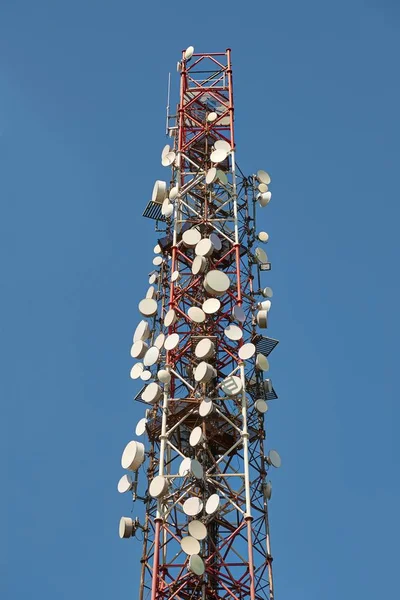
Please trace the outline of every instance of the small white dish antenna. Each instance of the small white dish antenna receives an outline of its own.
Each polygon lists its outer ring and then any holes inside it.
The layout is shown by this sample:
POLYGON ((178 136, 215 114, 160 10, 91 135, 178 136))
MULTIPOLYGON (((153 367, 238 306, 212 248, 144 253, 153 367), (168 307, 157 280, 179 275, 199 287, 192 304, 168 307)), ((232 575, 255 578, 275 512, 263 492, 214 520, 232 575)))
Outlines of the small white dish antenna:
POLYGON ((217 164, 224 161, 227 157, 229 152, 223 149, 216 149, 211 153, 210 158, 211 162, 215 164, 217 164))
POLYGON ((143 316, 150 317, 154 316, 157 312, 158 308, 157 301, 153 299, 147 299, 147 298, 140 301, 138 307, 139 311, 143 316))
POLYGON ((153 252, 156 254, 160 254, 162 251, 161 246, 158 244, 156 244, 153 249, 153 252))
POLYGON ((178 472, 181 477, 185 477, 186 476, 190 473, 191 459, 186 457, 181 461, 178 472))
POLYGON ((147 351, 143 359, 143 362, 146 367, 148 367, 152 366, 157 363, 158 359, 159 359, 160 351, 158 347, 154 346, 151 346, 147 351))
POLYGON ((262 295, 267 298, 272 298, 273 296, 273 291, 271 287, 267 287, 262 290, 262 295))
POLYGON ((217 170, 217 178, 220 182, 223 185, 227 185, 228 181, 228 180, 227 176, 225 172, 221 170, 217 170))
POLYGON ((204 238, 199 241, 195 247, 195 254, 198 256, 208 257, 211 256, 214 250, 214 247, 211 240, 208 238, 204 238))
POLYGON ((199 413, 200 417, 204 418, 210 415, 213 411, 214 407, 213 403, 210 398, 205 398, 200 404, 199 409, 199 413))
POLYGON ((258 186, 258 189, 260 193, 264 193, 268 191, 268 185, 264 183, 260 183, 258 186))
POLYGON ((197 366, 194 371, 194 377, 196 382, 206 383, 210 381, 215 377, 217 373, 213 366, 202 360, 197 366))
POLYGON ((164 323, 165 327, 169 327, 171 326, 177 321, 177 317, 176 313, 174 309, 169 309, 171 310, 168 310, 164 318, 164 323))
POLYGON ((195 554, 191 556, 190 556, 188 568, 193 574, 199 576, 199 577, 203 575, 205 571, 205 565, 203 560, 199 555, 195 554))
POLYGON ((134 380, 140 378, 140 376, 144 369, 144 367, 142 363, 136 363, 132 368, 130 372, 130 377, 134 380))
POLYGON ((194 51, 194 47, 192 46, 190 46, 185 50, 184 57, 186 60, 190 60, 192 58, 194 51))
POLYGON ((211 233, 209 237, 215 251, 220 251, 222 247, 222 243, 218 235, 214 233, 211 233))
POLYGON ((145 382, 150 380, 152 377, 152 375, 150 371, 149 370, 145 370, 141 373, 140 378, 141 380, 145 381, 145 382))
POLYGON ((206 176, 206 184, 209 185, 213 183, 217 177, 217 169, 214 167, 213 167, 207 171, 206 176))
POLYGON ((201 234, 199 230, 199 229, 195 228, 195 227, 185 231, 182 236, 182 241, 185 246, 189 248, 194 248, 201 239, 201 234))
POLYGON ((163 263, 163 259, 162 256, 158 256, 154 257, 152 262, 154 266, 159 266, 163 263))
POLYGON ((212 494, 208 499, 206 503, 205 509, 206 513, 210 515, 215 513, 218 509, 220 504, 220 498, 218 494, 212 494))
POLYGON ((267 310, 260 310, 259 312, 258 310, 256 317, 257 325, 261 328, 267 328, 268 326, 268 322, 267 318, 268 312, 267 310))
POLYGON ((205 271, 207 266, 208 262, 206 258, 202 256, 196 256, 193 261, 192 266, 192 273, 193 275, 197 275, 205 271))
POLYGON ((162 151, 161 155, 161 159, 165 157, 171 150, 171 148, 169 144, 168 144, 166 145, 165 145, 162 151))
POLYGON ((207 121, 211 123, 215 121, 218 117, 218 114, 215 112, 210 112, 207 116, 207 121))
POLYGON ((261 242, 263 243, 267 243, 269 239, 269 235, 267 232, 261 231, 257 234, 257 239, 261 242))
POLYGON ((162 166, 166 167, 171 166, 174 162, 176 158, 176 154, 174 151, 170 151, 163 157, 162 158, 161 163, 162 161, 162 166))
POLYGON ((166 337, 164 344, 164 348, 168 351, 170 351, 174 349, 178 346, 179 342, 179 334, 175 333, 172 333, 166 337))
POLYGON ((153 382, 148 385, 147 385, 142 394, 141 397, 143 401, 149 404, 153 404, 153 403, 157 402, 162 395, 162 388, 155 382, 153 382))
POLYGON ((258 170, 256 176, 259 182, 268 185, 271 183, 271 179, 269 174, 266 171, 262 170, 258 170))
POLYGON ((279 454, 276 450, 270 450, 267 458, 267 462, 271 465, 276 468, 279 468, 281 465, 281 458, 279 454))
POLYGON ((211 339, 205 338, 198 342, 195 348, 195 357, 201 360, 206 360, 214 356, 215 352, 215 346, 211 339))
POLYGON ((161 350, 163 346, 165 341, 165 337, 166 337, 164 333, 160 333, 155 339, 154 342, 154 346, 161 350))
POLYGON ((264 207, 268 205, 271 199, 272 195, 270 191, 267 192, 258 194, 257 197, 258 202, 261 207, 264 207))
POLYGON ((203 468, 201 464, 198 460, 194 459, 192 459, 190 465, 190 471, 193 476, 197 479, 202 479, 204 474, 204 472, 203 468))
POLYGON ((144 461, 145 457, 145 449, 144 445, 140 442, 134 441, 130 441, 126 446, 124 450, 121 458, 121 462, 122 468, 132 471, 136 471, 141 465, 144 461))
POLYGON ((205 289, 210 295, 217 296, 221 296, 229 289, 230 285, 230 280, 228 276, 225 272, 218 270, 211 270, 206 274, 203 285, 205 289))
POLYGON ((168 491, 168 480, 164 477, 159 475, 154 478, 151 482, 149 488, 149 494, 154 498, 160 498, 164 496, 168 491))
POLYGON ((151 334, 151 331, 150 326, 148 322, 144 320, 141 320, 136 328, 133 338, 134 343, 135 342, 139 340, 143 340, 143 341, 149 338, 151 334))
POLYGON ((117 487, 118 492, 121 493, 126 493, 126 492, 131 490, 133 486, 133 482, 131 477, 127 474, 122 476, 118 482, 117 487))
POLYGON ((177 186, 173 186, 175 187, 172 187, 169 193, 169 197, 170 201, 171 201, 175 200, 178 195, 178 193, 179 191, 177 186))
POLYGON ((264 310, 268 312, 271 308, 272 304, 270 300, 265 300, 259 303, 258 304, 258 308, 262 310, 264 310))
POLYGON ((171 278, 171 282, 175 282, 179 280, 181 276, 178 270, 176 270, 172 273, 171 278))
POLYGON ((195 555, 199 553, 200 551, 200 544, 198 540, 193 537, 190 536, 182 537, 181 544, 182 551, 189 555, 195 555))
POLYGON ((197 520, 189 521, 188 528, 189 535, 196 539, 202 541, 200 540, 206 539, 207 535, 207 529, 206 527, 201 521, 197 520))
POLYGON ((197 446, 199 444, 204 441, 204 437, 203 434, 202 429, 199 425, 192 430, 192 431, 189 438, 189 444, 193 447, 197 446))
POLYGON ((267 500, 270 500, 272 495, 272 484, 270 481, 266 483, 265 489, 265 493, 267 500))
POLYGON ((252 343, 247 343, 240 347, 238 354, 240 359, 243 360, 247 360, 253 357, 256 351, 256 346, 252 343))
POLYGON ((264 399, 257 399, 255 403, 255 408, 259 413, 263 414, 267 412, 268 408, 268 406, 264 399))
POLYGON ((149 299, 154 299, 156 295, 156 291, 154 287, 155 286, 150 286, 147 291, 146 294, 146 298, 149 299))
POLYGON ((140 419, 137 424, 135 430, 135 434, 139 436, 143 435, 146 431, 146 425, 148 421, 148 419, 144 417, 145 418, 140 419))
POLYGON ((246 315, 244 309, 241 307, 243 306, 235 305, 232 310, 232 315, 235 320, 241 323, 244 323, 246 319, 246 315))
POLYGON ((197 516, 203 509, 203 502, 197 497, 189 497, 184 503, 183 505, 183 509, 184 513, 188 516, 197 516))
POLYGON ((193 322, 198 323, 202 323, 206 320, 206 316, 202 309, 198 307, 190 307, 187 313, 189 317, 193 322))
POLYGON ((239 326, 230 324, 232 325, 228 325, 224 330, 224 333, 227 338, 233 341, 237 341, 241 339, 243 336, 243 332, 241 328, 239 326))
POLYGON ((157 180, 154 185, 152 195, 152 201, 159 204, 163 204, 162 203, 166 197, 167 193, 167 185, 165 181, 163 181, 157 180))
POLYGON ((161 211, 162 215, 168 218, 169 217, 173 214, 174 208, 173 203, 172 205, 167 197, 163 202, 162 205, 161 211))
POLYGON ((231 150, 232 149, 230 143, 225 140, 217 140, 214 144, 215 151, 216 150, 223 150, 227 153, 229 153, 231 150))
POLYGON ((258 353, 256 359, 256 368, 261 371, 265 371, 264 372, 269 370, 269 362, 266 356, 261 353, 258 353))
POLYGON ((220 121, 220 125, 223 126, 229 126, 230 124, 230 116, 224 116, 220 121))
POLYGON ((258 264, 264 264, 268 262, 268 258, 266 253, 261 247, 257 247, 254 252, 255 259, 258 264))
POLYGON ((221 302, 217 299, 219 298, 209 298, 203 302, 202 309, 206 314, 212 314, 217 313, 221 306, 221 302))
POLYGON ((162 369, 158 371, 157 376, 160 382, 164 383, 165 384, 169 383, 171 379, 171 375, 170 374, 167 370, 163 369, 162 369))
POLYGON ((139 340, 132 345, 130 354, 132 358, 134 358, 138 359, 143 358, 146 353, 148 349, 148 346, 145 341, 139 340))
POLYGON ((241 379, 237 376, 231 375, 224 380, 221 385, 221 390, 228 396, 236 396, 242 392, 243 386, 241 379))
POLYGON ((122 539, 126 539, 132 537, 134 530, 134 524, 132 519, 128 517, 123 517, 120 519, 119 528, 119 537, 122 539))

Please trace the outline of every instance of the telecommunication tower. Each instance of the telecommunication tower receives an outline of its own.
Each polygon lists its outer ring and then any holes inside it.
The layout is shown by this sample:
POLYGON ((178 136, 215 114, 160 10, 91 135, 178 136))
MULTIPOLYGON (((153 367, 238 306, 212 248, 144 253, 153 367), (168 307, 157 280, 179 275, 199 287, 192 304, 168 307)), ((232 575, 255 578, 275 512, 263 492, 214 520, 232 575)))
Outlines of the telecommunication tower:
POLYGON ((176 113, 171 115, 167 106, 167 133, 172 140, 162 151, 161 162, 168 170, 166 181, 158 180, 143 215, 156 221, 157 241, 148 291, 138 305, 142 317, 134 333, 131 357, 140 361, 132 366, 131 377, 141 384, 135 400, 144 404, 144 417, 136 424, 136 438, 127 444, 122 455, 122 467, 129 472, 118 481, 119 492, 131 492, 134 502, 141 500, 145 506, 144 518, 121 517, 119 533, 121 538, 134 537, 140 530, 141 546, 139 600, 245 600, 273 600, 274 595, 268 509, 272 488, 268 476, 270 468, 282 464, 277 450, 267 449, 264 423, 269 401, 277 397, 270 378, 268 356, 279 342, 261 333, 267 328, 272 294, 271 287, 263 287, 262 277, 272 266, 261 244, 267 244, 269 235, 257 228, 257 211, 271 201, 270 176, 262 170, 245 177, 236 161, 231 49, 218 53, 197 53, 189 46, 178 63, 180 95, 176 113), (139 469, 146 474, 144 482, 138 480, 139 469))

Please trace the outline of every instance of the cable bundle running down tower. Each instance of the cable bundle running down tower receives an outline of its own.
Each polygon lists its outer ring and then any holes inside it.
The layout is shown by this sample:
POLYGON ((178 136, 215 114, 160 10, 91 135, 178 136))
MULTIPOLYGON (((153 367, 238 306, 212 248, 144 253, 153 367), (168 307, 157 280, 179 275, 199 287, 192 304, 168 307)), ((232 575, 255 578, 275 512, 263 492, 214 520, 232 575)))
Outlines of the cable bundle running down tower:
POLYGON ((130 355, 139 361, 131 369, 131 378, 141 380, 142 386, 135 399, 148 407, 136 427, 136 436, 147 436, 146 443, 130 440, 122 454, 122 467, 135 475, 124 475, 117 486, 120 492, 132 491, 134 501, 141 499, 145 504, 145 521, 123 516, 120 522, 120 538, 130 538, 141 528, 143 539, 139 600, 189 599, 260 600, 273 598, 272 560, 268 520, 268 505, 272 489, 267 477, 270 466, 280 467, 279 453, 265 448, 264 417, 270 400, 277 398, 268 373, 268 356, 279 342, 259 332, 267 328, 272 289, 261 285, 262 272, 271 269, 265 250, 257 244, 268 242, 268 233, 256 229, 257 206, 265 207, 271 199, 270 176, 264 170, 245 177, 235 163, 234 113, 231 52, 198 54, 189 46, 178 65, 180 76, 180 98, 176 116, 167 115, 167 132, 174 141, 163 149, 161 161, 170 171, 170 181, 156 181, 152 198, 143 215, 156 220, 158 238, 146 296, 138 305, 143 318, 136 327, 130 355), (138 492, 138 471, 146 459, 147 478, 141 496, 138 492))

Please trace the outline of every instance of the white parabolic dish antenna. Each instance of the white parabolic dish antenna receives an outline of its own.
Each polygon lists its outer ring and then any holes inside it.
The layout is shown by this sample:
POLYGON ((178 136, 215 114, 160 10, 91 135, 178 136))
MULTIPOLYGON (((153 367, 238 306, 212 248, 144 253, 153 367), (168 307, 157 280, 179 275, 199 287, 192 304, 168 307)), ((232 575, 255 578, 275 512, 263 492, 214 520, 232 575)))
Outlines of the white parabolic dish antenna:
POLYGON ((128 470, 135 471, 138 469, 143 462, 145 457, 145 450, 144 445, 140 442, 134 441, 130 441, 125 448, 122 455, 121 460, 121 464, 123 468, 128 470))
POLYGON ((270 450, 269 454, 268 455, 268 462, 273 466, 278 469, 281 465, 281 458, 279 454, 276 450, 270 450))
POLYGON ((132 489, 132 485, 133 485, 131 477, 127 474, 121 477, 118 483, 117 488, 119 493, 124 493, 132 489))
POLYGON ((204 574, 205 570, 205 566, 204 562, 200 556, 196 554, 190 556, 189 563, 189 570, 198 576, 202 576, 204 574))
POLYGON ((199 498, 195 497, 190 497, 184 502, 183 506, 183 510, 186 515, 191 516, 197 516, 203 509, 203 503, 199 498))
POLYGON ((212 494, 207 500, 205 509, 207 514, 212 514, 214 513, 218 510, 220 502, 220 498, 218 494, 212 494))
POLYGON ((200 550, 200 544, 198 540, 193 537, 189 536, 187 536, 181 539, 181 547, 184 552, 189 555, 199 554, 200 550))
POLYGON ((194 520, 190 522, 189 521, 188 529, 190 536, 191 536, 198 540, 202 540, 206 538, 207 536, 207 530, 206 526, 200 521, 198 520, 194 520))
POLYGON ((139 340, 145 340, 149 338, 151 334, 151 330, 148 322, 144 320, 143 320, 139 322, 138 326, 137 326, 134 334, 133 341, 135 342, 139 340))
POLYGON ((194 48, 193 46, 189 46, 185 51, 184 56, 186 60, 190 60, 192 57, 194 52, 194 48))

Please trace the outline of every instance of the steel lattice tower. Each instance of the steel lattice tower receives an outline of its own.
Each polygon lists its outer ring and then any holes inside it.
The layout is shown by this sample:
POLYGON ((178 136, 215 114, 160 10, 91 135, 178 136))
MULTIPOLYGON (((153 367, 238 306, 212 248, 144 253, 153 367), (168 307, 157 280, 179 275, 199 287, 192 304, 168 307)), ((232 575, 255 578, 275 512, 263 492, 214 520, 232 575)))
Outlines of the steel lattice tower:
POLYGON ((136 426, 136 436, 146 437, 146 443, 133 439, 123 451, 122 466, 135 474, 123 476, 118 485, 119 492, 132 491, 134 501, 141 499, 145 505, 144 522, 124 516, 120 522, 120 537, 129 538, 142 529, 140 600, 188 599, 261 600, 274 598, 268 507, 272 487, 267 478, 270 466, 280 467, 279 453, 266 449, 264 421, 269 401, 278 398, 266 374, 269 369, 267 357, 279 342, 259 332, 266 328, 273 290, 261 286, 262 273, 272 268, 264 250, 257 244, 268 242, 268 234, 256 229, 256 212, 270 202, 270 177, 264 170, 245 177, 236 163, 231 51, 199 54, 190 47, 184 52, 177 68, 180 75, 180 96, 176 114, 167 116, 167 132, 173 140, 162 152, 162 164, 170 171, 170 181, 157 181, 144 215, 156 220, 158 236, 148 290, 138 309, 143 317, 135 331, 131 355, 138 360, 130 374, 143 385, 134 399, 146 405, 145 417, 136 426), (138 483, 138 469, 146 471, 146 480, 138 483))

